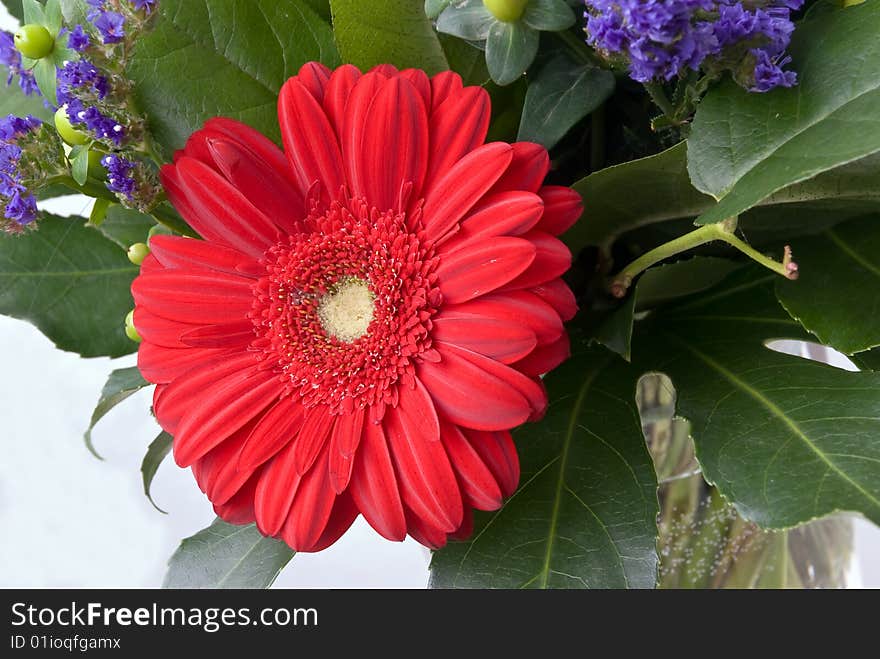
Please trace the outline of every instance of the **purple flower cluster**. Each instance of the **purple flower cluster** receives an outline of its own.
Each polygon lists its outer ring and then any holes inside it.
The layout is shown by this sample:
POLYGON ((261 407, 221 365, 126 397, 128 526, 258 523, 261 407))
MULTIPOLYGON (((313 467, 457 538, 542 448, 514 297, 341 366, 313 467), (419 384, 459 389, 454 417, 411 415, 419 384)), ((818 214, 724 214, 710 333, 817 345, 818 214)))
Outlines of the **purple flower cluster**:
POLYGON ((125 18, 121 13, 111 10, 110 3, 106 0, 86 0, 91 9, 87 15, 87 19, 98 29, 104 44, 111 44, 121 42, 125 35, 124 30, 125 18))
POLYGON ((82 126, 98 139, 120 146, 126 135, 125 128, 115 119, 102 112, 96 105, 107 96, 109 89, 108 79, 88 60, 82 59, 77 61, 67 62, 57 75, 57 95, 59 103, 67 108, 68 117, 72 124, 82 126))
POLYGON ((640 82, 669 80, 689 70, 709 69, 713 71, 732 70, 738 82, 753 91, 763 92, 781 86, 788 87, 796 84, 796 73, 782 70, 791 60, 784 55, 794 29, 790 13, 803 6, 803 0, 760 0, 744 4, 736 0, 586 0, 588 42, 595 47, 610 54, 618 54, 627 57, 631 77, 640 82))
POLYGON ((101 163, 103 167, 107 170, 107 188, 111 191, 126 198, 128 201, 135 201, 136 182, 133 175, 135 168, 134 164, 129 160, 119 155, 111 154, 102 158, 101 163))
POLYGON ((5 202, 4 217, 8 220, 12 220, 13 224, 8 225, 13 229, 22 227, 34 221, 37 215, 36 200, 23 183, 19 164, 23 151, 19 143, 20 138, 38 129, 41 125, 41 121, 31 116, 23 118, 10 115, 0 121, 0 197, 5 202))
POLYGON ((13 34, 5 31, 0 31, 0 63, 8 68, 7 86, 11 83, 16 75, 19 79, 19 84, 25 95, 40 94, 33 73, 23 68, 20 54, 15 47, 13 34))
POLYGON ((91 42, 89 35, 84 29, 82 25, 76 25, 70 33, 68 37, 68 46, 76 52, 81 53, 85 51, 89 46, 91 42))

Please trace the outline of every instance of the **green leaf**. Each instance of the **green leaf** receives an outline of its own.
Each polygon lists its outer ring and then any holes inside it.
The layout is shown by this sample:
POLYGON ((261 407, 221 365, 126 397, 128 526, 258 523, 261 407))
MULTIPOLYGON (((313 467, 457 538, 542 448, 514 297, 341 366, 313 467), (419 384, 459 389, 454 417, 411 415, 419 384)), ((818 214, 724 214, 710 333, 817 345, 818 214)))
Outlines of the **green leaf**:
MULTIPOLYGON (((35 94, 27 96, 21 90, 16 80, 0 92, 0 116, 4 117, 10 114, 21 116, 32 115, 44 121, 52 121, 52 114, 43 104, 43 99, 35 94)), ((5 82, 5 78, 0 81, 0 86, 5 82)))
POLYGON ((89 159, 89 148, 80 148, 71 162, 71 173, 74 180, 80 185, 84 185, 88 177, 89 159))
MULTIPOLYGON (((106 199, 95 199, 89 218, 89 223, 96 227, 100 227, 105 220, 112 203, 106 199)), ((112 239, 114 239, 106 233, 102 232, 103 233, 112 239)))
POLYGON ((483 41, 488 38, 490 29, 497 21, 485 6, 481 0, 465 0, 465 2, 449 6, 439 16, 436 23, 436 29, 440 32, 452 35, 470 41, 483 41))
POLYGON ((524 23, 535 30, 548 31, 561 31, 569 28, 577 21, 574 13, 564 0, 530 0, 522 17, 524 23))
POLYGON ((42 3, 37 0, 22 0, 23 12, 23 24, 37 24, 44 25, 46 21, 42 3))
POLYGON ((594 334, 594 338, 600 343, 629 361, 631 354, 633 325, 637 311, 642 311, 654 308, 672 300, 712 288, 724 279, 732 272, 743 266, 739 263, 722 258, 697 256, 686 260, 661 265, 651 268, 641 275, 620 307, 601 323, 594 334))
POLYGON ((486 60, 488 69, 493 81, 500 85, 509 85, 521 77, 532 63, 537 53, 539 42, 539 33, 520 22, 514 23, 507 23, 498 21, 491 26, 486 43, 486 60))
POLYGON ((880 345, 880 221, 876 215, 837 226, 817 236, 792 241, 796 261, 800 267, 800 278, 795 282, 781 279, 776 288, 777 296, 788 312, 824 344, 831 346, 846 354, 860 352, 880 345))
POLYGON ((217 518, 209 527, 184 540, 169 561, 169 568, 161 587, 168 589, 233 589, 268 588, 295 553, 284 542, 262 536, 253 524, 245 526, 234 526, 217 518))
POLYGON ((33 70, 35 80, 43 96, 53 105, 57 105, 56 90, 56 68, 54 62, 47 58, 39 59, 33 70))
POLYGON ((46 0, 45 4, 43 8, 46 22, 45 26, 53 37, 56 37, 61 29, 63 17, 59 0, 46 0))
POLYGON ((719 287, 654 314, 636 327, 632 361, 644 370, 666 372, 678 393, 677 413, 688 419, 703 474, 746 518, 764 527, 781 528, 793 526, 838 510, 859 511, 874 522, 880 522, 880 446, 880 373, 850 372, 769 350, 764 344, 775 339, 809 340, 809 336, 783 310, 774 296, 775 276, 750 267, 733 274, 719 287))
POLYGON ((452 2, 454 0, 425 0, 424 6, 424 10, 427 17, 432 20, 436 19, 452 2))
POLYGON ((172 450, 173 440, 172 436, 163 431, 155 439, 149 446, 141 466, 144 493, 156 510, 165 514, 168 514, 158 506, 153 499, 151 493, 151 484, 156 473, 160 465, 172 450))
POLYGON ((614 75, 609 71, 588 65, 578 65, 566 56, 558 56, 542 67, 529 84, 517 140, 537 142, 550 150, 577 123, 601 105, 613 92, 615 85, 614 75))
POLYGON ((544 421, 524 426, 514 433, 520 453, 522 474, 520 487, 499 512, 478 514, 473 535, 468 542, 451 544, 434 554, 430 568, 433 587, 512 588, 654 588, 657 572, 656 538, 657 482, 643 436, 635 398, 637 376, 626 364, 603 349, 592 349, 570 360, 546 378, 551 404, 544 421))
POLYGON ((61 349, 75 352, 85 357, 105 356, 116 357, 132 352, 137 348, 124 334, 124 317, 133 305, 129 287, 138 270, 118 247, 94 228, 86 226, 84 218, 74 217, 65 219, 47 215, 40 220, 38 230, 26 232, 20 236, 0 235, 0 314, 27 320, 35 325, 61 349))
POLYGON ((157 224, 152 218, 135 210, 127 209, 115 203, 108 209, 104 220, 98 227, 99 231, 126 251, 132 244, 140 242, 147 243, 148 232, 157 224))
POLYGON ((150 384, 141 375, 136 366, 112 371, 102 390, 98 402, 92 414, 89 426, 84 435, 84 439, 87 447, 97 458, 102 459, 93 446, 91 434, 96 424, 112 409, 120 403, 150 384))
POLYGON ((20 22, 23 18, 23 5, 22 0, 2 0, 2 4, 6 7, 10 14, 20 22))
POLYGON ((277 117, 277 95, 281 85, 305 63, 314 60, 333 66, 339 63, 330 28, 303 0, 291 0, 281 3, 271 0, 234 0, 212 4, 205 0, 163 0, 159 6, 160 16, 151 32, 137 43, 128 72, 135 84, 138 105, 147 115, 154 138, 168 154, 182 146, 187 138, 209 118, 216 116, 232 117, 250 125, 278 143, 280 139, 277 117))
POLYGON ((872 2, 853 7, 813 12, 795 31, 792 42, 793 67, 800 77, 795 87, 764 94, 748 93, 731 82, 718 86, 703 99, 693 121, 688 153, 690 175, 695 186, 720 201, 697 220, 701 224, 714 223, 741 213, 777 191, 880 150, 880 30, 880 3, 872 2))
POLYGON ((462 78, 464 85, 473 86, 496 87, 492 83, 486 66, 484 51, 465 41, 447 34, 438 34, 439 38, 451 70, 459 74, 462 78))
MULTIPOLYGON (((590 210, 589 222, 579 222, 565 236, 565 241, 574 252, 588 245, 606 246, 623 233, 650 224, 695 217, 713 206, 712 198, 696 190, 691 184, 686 171, 686 143, 681 143, 659 154, 607 168, 589 175, 573 186, 588 202, 590 210)), ((872 155, 806 181, 794 184, 773 194, 740 217, 740 227, 750 236, 754 233, 782 238, 823 230, 835 222, 880 210, 880 156, 872 155)))
POLYGON ((401 68, 420 68, 433 75, 449 68, 438 38, 425 13, 421 0, 331 0, 335 39, 344 60, 366 70, 380 64, 389 63, 401 68))

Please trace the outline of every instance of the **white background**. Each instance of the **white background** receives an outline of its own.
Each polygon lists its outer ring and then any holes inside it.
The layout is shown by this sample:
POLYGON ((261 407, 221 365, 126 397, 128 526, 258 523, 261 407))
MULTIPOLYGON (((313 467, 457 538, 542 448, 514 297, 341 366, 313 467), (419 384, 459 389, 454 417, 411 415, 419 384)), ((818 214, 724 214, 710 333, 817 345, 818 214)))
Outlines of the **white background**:
MULTIPOLYGON (((158 587, 167 561, 182 539, 207 526, 215 516, 188 470, 179 470, 170 458, 161 466, 152 486, 154 498, 169 514, 158 513, 143 495, 139 467, 146 448, 160 430, 149 414, 149 393, 145 391, 130 398, 104 418, 93 434, 95 445, 106 460, 102 463, 86 451, 81 437, 109 371, 134 364, 134 356, 118 360, 81 358, 58 350, 34 328, 21 321, 0 317, 0 417, 4 433, 0 464, 0 587, 158 587)), ((360 519, 339 543, 319 554, 298 554, 279 578, 275 587, 426 587, 428 552, 415 542, 393 543, 380 538, 360 519)), ((880 531, 865 521, 857 522, 857 548, 860 566, 854 571, 866 586, 880 586, 880 531)), ((87 202, 80 197, 49 202, 54 213, 87 213, 87 202)), ((0 4, 0 27, 7 28, 15 24, 0 4)))

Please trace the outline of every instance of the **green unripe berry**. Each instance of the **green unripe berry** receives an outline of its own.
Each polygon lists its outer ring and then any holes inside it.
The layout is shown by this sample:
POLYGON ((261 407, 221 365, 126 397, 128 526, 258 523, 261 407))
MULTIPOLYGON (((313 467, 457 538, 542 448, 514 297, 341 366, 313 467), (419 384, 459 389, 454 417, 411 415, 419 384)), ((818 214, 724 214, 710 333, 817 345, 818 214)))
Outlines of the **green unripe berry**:
POLYGON ((54 48, 54 39, 47 29, 41 25, 35 24, 28 24, 19 28, 14 35, 14 43, 17 50, 26 57, 33 59, 41 59, 51 54, 54 48))
POLYGON ((144 243, 135 243, 129 247, 127 254, 130 261, 135 265, 141 265, 145 258, 149 255, 150 251, 149 247, 144 243))
POLYGON ((82 145, 88 142, 89 138, 87 134, 73 127, 71 122, 67 113, 67 106, 65 105, 57 110, 54 116, 54 121, 56 129, 60 137, 70 146, 77 146, 82 145))
POLYGON ((133 323, 133 317, 134 309, 127 314, 125 321, 125 333, 128 338, 133 341, 139 343, 143 340, 142 339, 139 334, 133 323))
POLYGON ((514 22, 520 19, 525 11, 529 0, 483 0, 483 4, 496 19, 502 22, 514 22))

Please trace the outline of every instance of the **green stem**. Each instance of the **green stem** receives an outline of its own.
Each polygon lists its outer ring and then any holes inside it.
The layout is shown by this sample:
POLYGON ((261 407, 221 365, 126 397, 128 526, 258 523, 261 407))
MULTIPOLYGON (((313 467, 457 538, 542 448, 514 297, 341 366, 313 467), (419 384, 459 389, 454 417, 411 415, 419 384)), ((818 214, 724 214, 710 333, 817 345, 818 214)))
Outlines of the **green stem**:
POLYGON ((660 109, 670 122, 675 122, 675 117, 676 113, 673 105, 669 99, 662 84, 655 82, 648 82, 643 85, 653 101, 660 109))
POLYGON ((118 201, 114 193, 110 192, 103 183, 94 179, 90 178, 81 186, 69 176, 60 176, 49 180, 47 184, 61 184, 73 191, 91 197, 105 199, 114 202, 118 201))
POLYGON ((717 240, 727 243, 761 265, 780 275, 792 280, 798 277, 798 267, 791 259, 791 249, 786 245, 783 261, 779 262, 762 254, 734 235, 736 220, 732 219, 725 222, 703 226, 647 252, 627 266, 610 281, 609 290, 615 297, 623 298, 637 275, 654 265, 670 257, 717 240))

